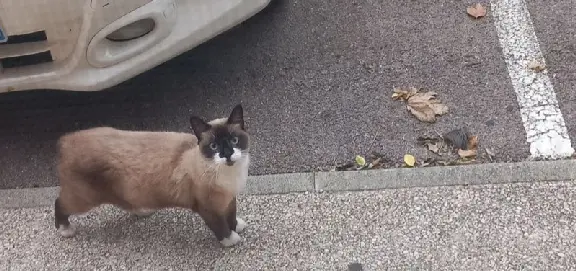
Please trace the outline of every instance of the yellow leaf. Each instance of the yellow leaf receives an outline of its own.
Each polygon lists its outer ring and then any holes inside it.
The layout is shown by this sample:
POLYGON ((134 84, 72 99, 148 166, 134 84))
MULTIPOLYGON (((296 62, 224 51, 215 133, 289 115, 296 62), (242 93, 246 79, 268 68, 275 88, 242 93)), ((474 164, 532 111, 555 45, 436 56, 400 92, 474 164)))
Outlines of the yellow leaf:
POLYGON ((404 155, 404 161, 406 164, 407 165, 411 167, 414 167, 416 160, 414 156, 409 154, 405 154, 407 155, 404 155))
POLYGON ((365 158, 359 155, 356 155, 355 160, 356 164, 362 167, 365 166, 366 163, 365 158))

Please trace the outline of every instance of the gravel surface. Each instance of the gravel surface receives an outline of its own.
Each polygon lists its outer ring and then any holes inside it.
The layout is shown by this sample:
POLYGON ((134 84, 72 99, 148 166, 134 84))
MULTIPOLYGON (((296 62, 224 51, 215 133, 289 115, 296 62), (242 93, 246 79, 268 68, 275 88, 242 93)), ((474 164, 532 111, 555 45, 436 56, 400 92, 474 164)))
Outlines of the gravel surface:
POLYGON ((253 141, 251 175, 306 171, 349 161, 357 154, 369 155, 373 151, 382 153, 390 160, 401 164, 403 154, 410 153, 423 161, 429 155, 424 148, 415 145, 416 138, 425 135, 434 135, 465 126, 480 138, 481 147, 496 150, 496 162, 523 160, 529 152, 514 90, 511 86, 491 17, 473 21, 464 13, 469 1, 446 0, 435 3, 399 0, 385 1, 310 1, 284 0, 229 32, 140 76, 107 91, 96 93, 82 93, 38 91, 0 95, 0 188, 51 186, 57 183, 53 169, 54 141, 64 132, 101 125, 130 129, 189 131, 188 117, 193 113, 209 118, 225 115, 238 101, 244 104, 253 141), (450 108, 450 114, 440 117, 436 124, 424 124, 411 117, 403 103, 390 98, 394 86, 415 86, 437 91, 441 100, 450 108))
POLYGON ((566 270, 576 264, 576 233, 573 226, 576 215, 576 181, 504 185, 440 187, 363 192, 308 194, 293 194, 243 197, 240 201, 240 215, 250 224, 242 235, 244 239, 240 245, 231 249, 222 249, 196 215, 180 210, 166 210, 144 219, 138 219, 110 207, 102 208, 74 220, 80 230, 74 239, 60 239, 53 228, 52 210, 45 208, 15 209, 0 209, 4 222, 0 224, 0 266, 8 266, 12 270, 82 270, 86 269, 117 270, 346 270, 347 266, 355 263, 363 265, 365 270, 399 270, 416 269, 453 270, 566 270))

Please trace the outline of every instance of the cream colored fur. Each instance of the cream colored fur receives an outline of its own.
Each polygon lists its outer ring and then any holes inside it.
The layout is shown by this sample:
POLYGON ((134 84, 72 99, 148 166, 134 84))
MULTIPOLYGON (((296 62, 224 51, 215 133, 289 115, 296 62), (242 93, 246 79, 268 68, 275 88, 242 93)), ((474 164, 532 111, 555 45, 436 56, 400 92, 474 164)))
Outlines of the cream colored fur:
MULTIPOLYGON (((124 131, 106 127, 102 127, 77 132, 63 136, 60 141, 60 161, 58 167, 61 180, 61 199, 65 209, 70 213, 82 213, 102 203, 115 204, 127 210, 154 210, 167 207, 180 207, 196 209, 198 203, 205 204, 218 198, 227 199, 233 197, 245 187, 248 174, 249 156, 246 152, 239 161, 232 166, 214 164, 212 160, 205 159, 200 153, 195 136, 188 133, 124 131), (209 198, 210 193, 217 193, 219 196, 209 198)), ((209 204, 219 204, 217 201, 209 204)))

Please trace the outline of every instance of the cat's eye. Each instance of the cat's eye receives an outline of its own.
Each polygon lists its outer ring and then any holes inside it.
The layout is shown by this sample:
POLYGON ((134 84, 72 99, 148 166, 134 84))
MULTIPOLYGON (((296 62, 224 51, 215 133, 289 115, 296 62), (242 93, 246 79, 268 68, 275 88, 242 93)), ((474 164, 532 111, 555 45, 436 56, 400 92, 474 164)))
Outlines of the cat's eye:
POLYGON ((218 146, 216 143, 212 142, 213 143, 210 143, 209 147, 213 150, 217 150, 218 146))
POLYGON ((234 137, 231 139, 231 143, 233 144, 237 144, 239 140, 238 137, 234 137))

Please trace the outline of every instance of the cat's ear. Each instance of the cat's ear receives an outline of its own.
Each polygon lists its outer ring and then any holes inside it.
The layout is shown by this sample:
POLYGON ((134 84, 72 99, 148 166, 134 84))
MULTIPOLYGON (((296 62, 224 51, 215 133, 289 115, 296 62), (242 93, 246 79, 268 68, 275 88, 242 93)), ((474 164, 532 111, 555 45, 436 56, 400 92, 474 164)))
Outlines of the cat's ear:
POLYGON ((201 139, 201 134, 207 131, 212 127, 202 119, 196 116, 191 116, 190 119, 190 124, 193 131, 199 142, 201 139))
POLYGON ((233 108, 233 109, 227 121, 228 124, 235 124, 240 125, 241 129, 244 130, 244 126, 243 109, 240 103, 233 108))

